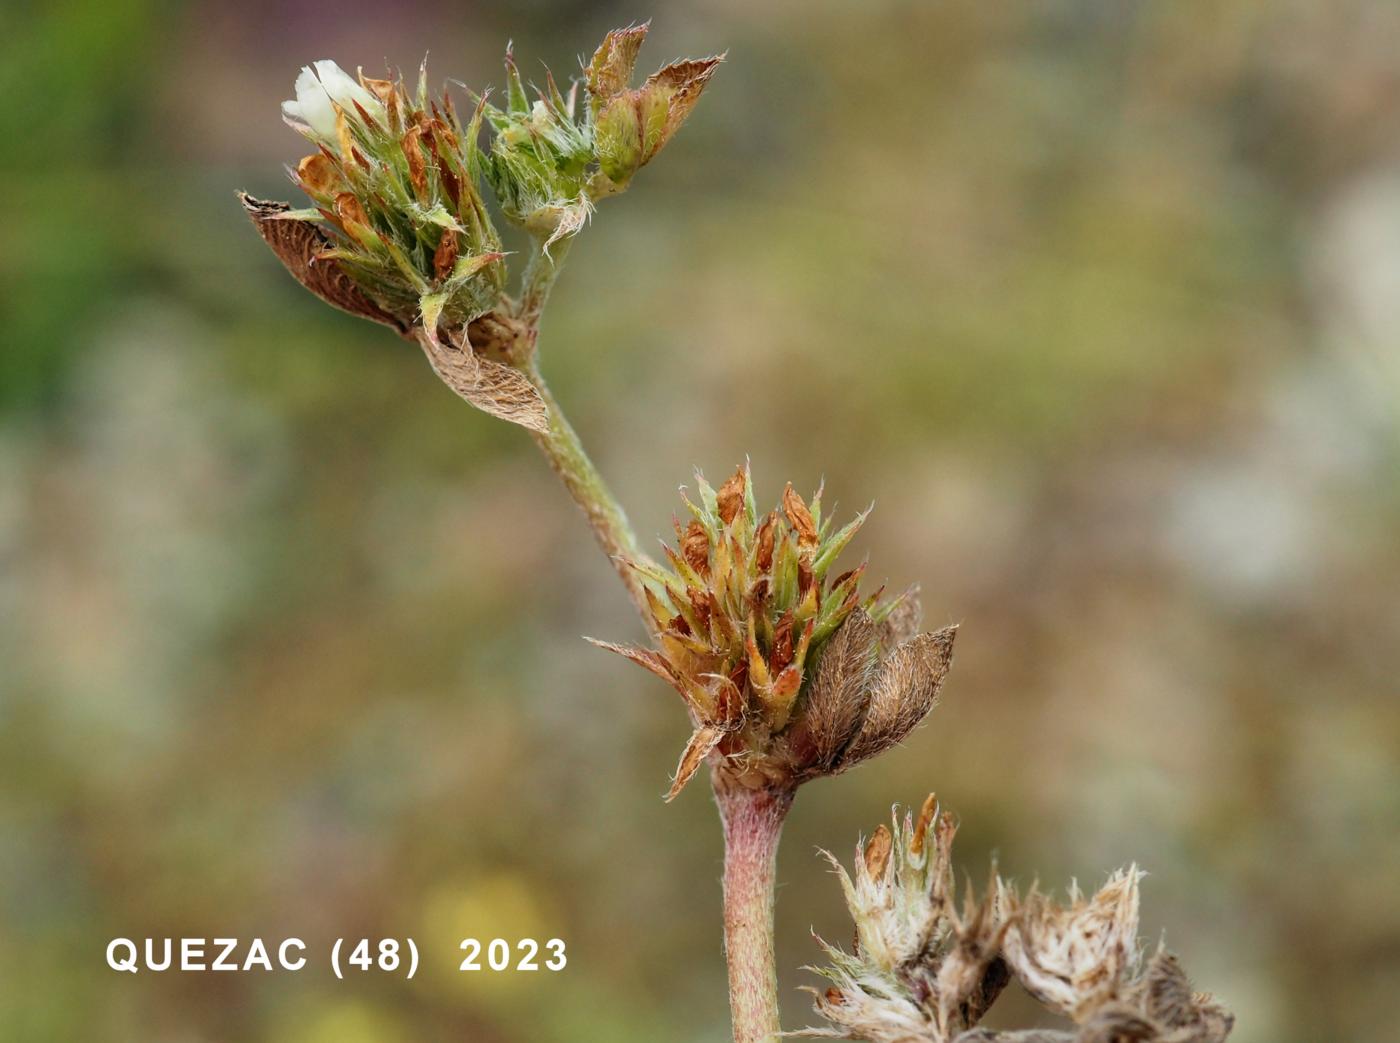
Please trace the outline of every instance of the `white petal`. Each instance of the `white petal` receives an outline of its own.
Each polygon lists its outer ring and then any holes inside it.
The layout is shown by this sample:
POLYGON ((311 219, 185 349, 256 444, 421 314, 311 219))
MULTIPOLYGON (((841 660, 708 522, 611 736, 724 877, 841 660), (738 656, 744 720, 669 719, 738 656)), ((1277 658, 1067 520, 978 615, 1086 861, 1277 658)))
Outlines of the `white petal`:
POLYGON ((297 124, 305 125, 306 122, 302 114, 301 108, 298 102, 294 100, 287 100, 282 103, 281 109, 285 120, 297 124))
POLYGON ((331 60, 321 60, 314 63, 315 71, 325 91, 337 104, 353 113, 355 101, 369 112, 377 117, 383 112, 377 98, 331 60))
POLYGON ((283 103, 283 113, 305 124, 317 135, 326 138, 334 138, 336 127, 336 114, 330 98, 310 67, 304 67, 295 82, 296 100, 283 103))

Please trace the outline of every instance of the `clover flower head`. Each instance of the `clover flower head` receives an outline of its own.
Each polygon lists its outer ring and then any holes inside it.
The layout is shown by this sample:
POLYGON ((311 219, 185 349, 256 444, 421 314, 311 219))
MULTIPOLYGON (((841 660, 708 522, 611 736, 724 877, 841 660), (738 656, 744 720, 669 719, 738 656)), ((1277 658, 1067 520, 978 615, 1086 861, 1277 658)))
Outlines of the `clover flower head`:
POLYGON ((698 503, 685 496, 690 522, 675 521, 676 545, 662 547, 669 567, 630 562, 645 584, 656 646, 650 649, 596 642, 657 674, 681 694, 695 729, 680 759, 668 799, 673 798, 708 758, 728 778, 749 787, 788 788, 816 776, 835 774, 898 743, 931 710, 951 660, 954 628, 920 635, 916 592, 893 599, 858 592, 865 565, 835 574, 835 562, 863 524, 865 513, 838 529, 823 515, 821 490, 808 502, 788 484, 778 508, 758 514, 747 464, 715 490, 697 474, 698 503))
POLYGON ((283 119, 313 146, 291 175, 312 204, 305 208, 240 196, 260 234, 295 278, 322 299, 342 310, 389 326, 422 346, 435 372, 460 396, 484 411, 541 432, 548 430, 548 411, 538 390, 522 371, 534 351, 537 311, 530 311, 528 286, 517 303, 507 293, 506 254, 480 191, 489 185, 502 217, 528 231, 552 269, 551 247, 582 230, 597 199, 623 191, 636 167, 650 158, 684 121, 720 59, 678 63, 656 73, 638 93, 625 90, 647 26, 610 32, 582 78, 562 92, 549 72, 531 100, 509 48, 506 55, 507 88, 502 106, 477 93, 468 119, 459 118, 449 92, 431 95, 424 65, 412 90, 397 73, 381 80, 349 73, 327 58, 302 68, 294 83, 294 97, 282 103, 283 119), (599 112, 625 95, 661 120, 641 138, 646 146, 626 172, 617 163, 614 131, 596 132, 599 112), (493 132, 483 148, 484 126, 493 132))

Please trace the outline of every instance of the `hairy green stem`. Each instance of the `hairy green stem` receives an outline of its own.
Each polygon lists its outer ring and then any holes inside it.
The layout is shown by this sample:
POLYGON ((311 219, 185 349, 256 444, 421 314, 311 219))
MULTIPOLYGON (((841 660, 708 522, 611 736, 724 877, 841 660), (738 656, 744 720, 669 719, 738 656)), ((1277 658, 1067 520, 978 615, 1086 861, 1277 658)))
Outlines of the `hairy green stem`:
POLYGON ((777 853, 783 822, 794 798, 791 790, 754 790, 721 781, 717 775, 713 787, 723 826, 725 846, 723 886, 725 952, 728 970, 734 1043, 774 1043, 781 1032, 775 967, 773 911, 777 853))
POLYGON ((547 432, 531 432, 534 439, 576 503, 585 514, 599 544, 608 557, 647 627, 651 630, 651 618, 641 577, 627 563, 627 559, 642 562, 650 560, 641 550, 625 513, 582 446, 577 434, 532 361, 525 372, 539 392, 548 410, 549 423, 547 432))
POLYGON ((515 309, 516 318, 524 325, 530 345, 525 357, 516 364, 538 391, 548 411, 548 430, 531 434, 570 495, 584 513, 601 548, 609 558, 648 630, 652 628, 643 582, 627 561, 650 562, 649 557, 642 552, 625 512, 588 455, 572 425, 539 371, 535 346, 543 310, 572 240, 566 239, 555 244, 548 255, 537 239, 524 273, 521 295, 515 309))
POLYGON ((566 258, 573 238, 568 237, 553 244, 548 250, 538 238, 533 241, 530 256, 523 274, 521 295, 516 309, 517 317, 529 327, 537 328, 546 302, 566 258))
MULTIPOLYGON (((724 931, 734 1043, 775 1043, 780 1033, 773 931, 773 911, 777 853, 781 829, 794 795, 789 790, 751 790, 715 777, 714 790, 722 821, 725 845, 723 885, 724 931)), ((585 451, 573 427, 541 375, 535 349, 541 315, 569 244, 567 240, 555 245, 552 256, 545 255, 538 241, 527 266, 514 316, 524 325, 529 344, 524 358, 515 363, 538 391, 548 411, 548 430, 531 434, 587 519, 600 546, 609 557, 649 631, 653 625, 642 580, 625 560, 647 561, 622 508, 585 451)))

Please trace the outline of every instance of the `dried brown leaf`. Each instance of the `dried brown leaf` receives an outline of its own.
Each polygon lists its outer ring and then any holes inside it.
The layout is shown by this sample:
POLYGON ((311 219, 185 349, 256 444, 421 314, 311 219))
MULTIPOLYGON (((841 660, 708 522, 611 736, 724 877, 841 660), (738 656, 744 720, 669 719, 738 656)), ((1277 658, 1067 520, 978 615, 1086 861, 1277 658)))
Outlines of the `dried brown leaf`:
POLYGON ((671 686, 676 687, 676 678, 662 656, 654 650, 618 644, 588 637, 584 639, 599 648, 613 652, 641 666, 665 681, 671 686))
POLYGON ((726 56, 718 55, 707 58, 678 62, 664 67, 648 78, 641 90, 644 95, 649 89, 660 88, 668 93, 668 106, 665 127, 657 149, 664 145, 675 134, 694 108, 714 72, 726 56))
MULTIPOLYGON (((671 670, 663 655, 654 650, 618 644, 585 637, 593 645, 621 656, 639 665, 663 680, 680 694, 693 718, 698 721, 706 719, 708 708, 701 700, 702 693, 696 688, 691 687, 671 670)), ((721 718, 730 711, 728 707, 721 707, 721 718)))
POLYGON ((349 313, 387 325, 402 334, 407 332, 407 325, 375 303, 344 271, 336 262, 319 256, 335 245, 315 222, 286 216, 291 209, 287 203, 260 200, 241 192, 240 201, 264 240, 287 269, 302 285, 328 303, 349 313))
POLYGON ((435 372, 459 396, 486 413, 538 432, 547 432, 549 424, 548 411, 537 389, 519 372, 495 360, 477 358, 469 348, 464 349, 440 342, 420 331, 419 340, 435 372))
POLYGON ((596 109, 599 103, 616 95, 627 88, 633 72, 638 54, 649 30, 649 22, 608 32, 586 69, 586 83, 596 109))

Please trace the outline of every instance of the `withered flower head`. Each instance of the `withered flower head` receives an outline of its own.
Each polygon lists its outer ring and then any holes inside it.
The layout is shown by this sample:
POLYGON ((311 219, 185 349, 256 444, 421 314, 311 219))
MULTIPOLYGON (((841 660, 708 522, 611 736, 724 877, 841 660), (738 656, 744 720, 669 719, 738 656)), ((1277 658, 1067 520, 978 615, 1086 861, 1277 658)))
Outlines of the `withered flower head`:
POLYGON ((657 647, 650 649, 599 643, 655 673, 682 694, 696 730, 683 753, 668 798, 673 798, 708 757, 726 781, 754 787, 788 788, 813 777, 837 773, 900 742, 931 710, 950 661, 955 627, 920 635, 916 594, 912 591, 895 600, 858 593, 865 565, 834 575, 835 562, 863 523, 865 513, 838 530, 823 516, 820 491, 809 503, 787 485, 779 507, 760 517, 755 506, 749 469, 743 465, 717 491, 697 475, 699 503, 684 498, 691 517, 686 525, 676 522, 676 547, 664 547, 668 568, 630 562, 645 582, 657 647))
POLYGON ((931 794, 916 817, 895 811, 891 830, 881 825, 863 850, 858 846, 850 873, 830 854, 856 928, 852 953, 818 940, 832 964, 818 972, 833 982, 833 987, 815 994, 817 1011, 839 1028, 808 1030, 805 1034, 869 1040, 879 1043, 914 1043, 925 1040, 946 1043, 978 1023, 1009 980, 1008 968, 998 953, 1007 925, 992 899, 993 888, 978 902, 969 890, 961 905, 955 900, 951 848, 957 825, 951 813, 942 811, 931 794))
POLYGON ((807 1029, 801 1035, 863 1040, 878 1043, 1224 1043, 1233 1025, 1233 1016, 1209 996, 1194 992, 1175 958, 1161 949, 1142 969, 1137 931, 1139 871, 1133 866, 1112 875, 1101 890, 1088 900, 1072 887, 1068 905, 1061 906, 1034 889, 1024 900, 994 872, 981 901, 969 892, 960 905, 955 901, 951 848, 957 825, 929 796, 917 817, 895 813, 892 830, 880 825, 864 848, 858 846, 850 873, 832 857, 856 929, 851 953, 819 941, 831 963, 814 969, 834 984, 823 991, 813 990, 816 1010, 833 1027, 807 1029), (1012 977, 1045 1006, 1077 1023, 1073 1030, 995 1031, 976 1027, 1012 977))
POLYGON ((1011 887, 1004 885, 1001 900, 1007 914, 1017 922, 1005 941, 1007 959, 1029 992, 1044 1004, 1072 1019, 1114 1000, 1139 968, 1141 956, 1138 940, 1139 883, 1142 875, 1135 865, 1112 874, 1102 888, 1089 899, 1072 882, 1065 906, 1034 888, 1023 898, 1011 887))

